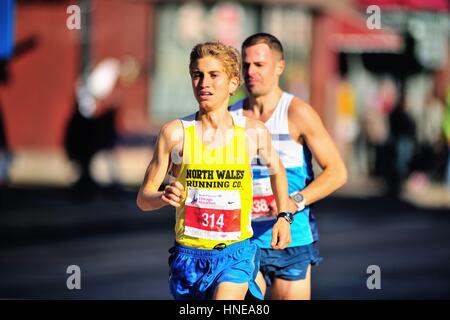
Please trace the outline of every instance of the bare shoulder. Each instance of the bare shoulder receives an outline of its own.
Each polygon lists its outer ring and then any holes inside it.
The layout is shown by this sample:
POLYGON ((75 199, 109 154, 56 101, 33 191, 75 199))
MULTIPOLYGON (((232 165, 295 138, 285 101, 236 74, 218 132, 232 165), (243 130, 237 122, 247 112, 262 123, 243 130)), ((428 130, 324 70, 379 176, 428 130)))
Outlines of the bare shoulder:
POLYGON ((289 123, 290 127, 293 126, 301 132, 303 132, 322 126, 322 121, 319 115, 315 109, 307 103, 303 101, 298 97, 294 97, 290 104, 288 113, 289 123))
POLYGON ((294 97, 291 102, 289 108, 289 118, 292 118, 291 117, 297 121, 303 121, 301 122, 309 121, 313 118, 319 117, 318 114, 313 107, 299 98, 298 97, 294 97))
POLYGON ((159 135, 159 139, 164 142, 165 145, 170 148, 182 142, 183 136, 183 127, 182 123, 179 119, 175 119, 164 124, 161 129, 159 135))

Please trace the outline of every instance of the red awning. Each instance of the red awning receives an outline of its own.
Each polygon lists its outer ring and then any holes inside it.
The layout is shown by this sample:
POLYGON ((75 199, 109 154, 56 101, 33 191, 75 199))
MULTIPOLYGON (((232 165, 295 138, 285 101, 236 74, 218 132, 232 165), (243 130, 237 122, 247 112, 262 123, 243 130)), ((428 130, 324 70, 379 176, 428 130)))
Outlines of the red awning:
POLYGON ((332 28, 333 32, 330 38, 331 42, 330 44, 333 49, 337 51, 352 52, 399 52, 403 46, 403 41, 401 36, 393 30, 383 26, 383 29, 369 29, 366 23, 366 18, 356 14, 351 16, 333 15, 331 19, 332 28))

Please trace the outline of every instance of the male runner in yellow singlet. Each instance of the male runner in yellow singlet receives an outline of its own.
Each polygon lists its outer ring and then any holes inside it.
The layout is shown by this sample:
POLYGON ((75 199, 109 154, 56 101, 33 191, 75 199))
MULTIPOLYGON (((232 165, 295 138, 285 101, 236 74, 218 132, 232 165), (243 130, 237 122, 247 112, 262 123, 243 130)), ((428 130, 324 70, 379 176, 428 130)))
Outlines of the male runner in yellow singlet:
POLYGON ((236 49, 216 41, 195 45, 191 52, 189 68, 194 95, 199 104, 199 110, 195 114, 169 122, 163 126, 160 132, 153 157, 148 167, 137 198, 138 207, 145 211, 155 210, 169 204, 176 207, 175 246, 171 248, 169 288, 175 299, 244 299, 247 292, 260 299, 264 297, 254 281, 259 267, 259 248, 249 241, 253 233, 251 225, 252 189, 251 159, 257 154, 269 168, 271 183, 280 214, 272 232, 272 249, 284 249, 290 242, 289 213, 285 211, 288 200, 286 173, 273 147, 270 135, 262 122, 241 116, 232 116, 227 109, 230 95, 236 91, 240 84, 240 56, 236 49), (158 190, 168 172, 176 179, 162 191, 158 190))

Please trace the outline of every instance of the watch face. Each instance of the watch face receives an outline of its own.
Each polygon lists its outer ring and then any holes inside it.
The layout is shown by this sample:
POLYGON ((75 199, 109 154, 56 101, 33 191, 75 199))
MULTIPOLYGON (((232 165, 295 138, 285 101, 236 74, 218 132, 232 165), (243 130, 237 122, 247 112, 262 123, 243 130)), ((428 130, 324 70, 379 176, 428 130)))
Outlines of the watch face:
POLYGON ((292 197, 295 202, 299 203, 303 201, 303 197, 302 194, 298 193, 297 193, 292 196, 294 197, 292 197))
POLYGON ((293 221, 293 215, 291 213, 287 213, 289 214, 286 214, 286 218, 287 217, 289 222, 292 223, 293 221))

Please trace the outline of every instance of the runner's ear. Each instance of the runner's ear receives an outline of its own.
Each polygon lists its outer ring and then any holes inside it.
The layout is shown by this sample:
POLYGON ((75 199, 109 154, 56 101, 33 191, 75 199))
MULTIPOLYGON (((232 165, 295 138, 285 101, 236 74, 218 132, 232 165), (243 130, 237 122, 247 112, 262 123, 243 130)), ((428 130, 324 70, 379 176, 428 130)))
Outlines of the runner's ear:
POLYGON ((229 92, 230 96, 234 95, 238 88, 239 88, 239 84, 240 82, 238 77, 233 77, 230 79, 229 88, 229 92))
POLYGON ((283 73, 285 66, 285 60, 281 59, 282 60, 277 61, 276 66, 276 74, 277 76, 281 76, 282 72, 283 73))

